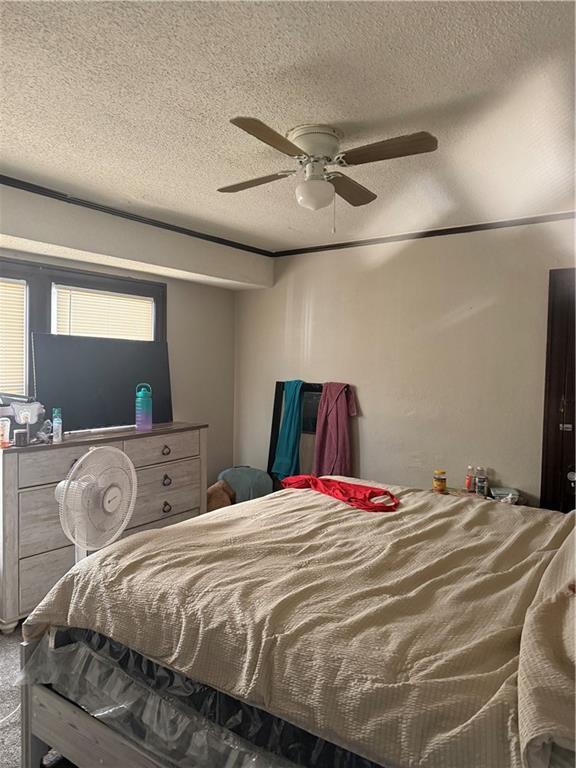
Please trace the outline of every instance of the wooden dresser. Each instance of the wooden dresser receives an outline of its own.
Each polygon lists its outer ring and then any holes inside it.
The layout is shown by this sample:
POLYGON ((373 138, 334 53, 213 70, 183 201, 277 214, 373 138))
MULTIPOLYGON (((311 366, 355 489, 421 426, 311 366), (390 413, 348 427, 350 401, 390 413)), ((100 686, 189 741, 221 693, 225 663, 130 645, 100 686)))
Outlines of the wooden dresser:
POLYGON ((7 633, 14 629, 19 619, 27 616, 51 588, 74 563, 74 548, 62 532, 54 490, 57 483, 65 478, 72 465, 93 445, 112 445, 124 451, 136 466, 138 485, 137 498, 132 519, 124 535, 177 523, 206 511, 207 425, 173 423, 153 426, 150 432, 136 432, 134 428, 101 431, 67 436, 60 445, 13 447, 0 451, 0 470, 2 493, 0 500, 0 632, 7 633))

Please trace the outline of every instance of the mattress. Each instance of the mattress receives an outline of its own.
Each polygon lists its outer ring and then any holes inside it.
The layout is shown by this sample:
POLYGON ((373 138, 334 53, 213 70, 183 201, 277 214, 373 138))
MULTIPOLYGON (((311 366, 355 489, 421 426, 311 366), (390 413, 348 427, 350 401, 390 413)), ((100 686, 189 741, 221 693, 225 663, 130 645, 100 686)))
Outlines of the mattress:
POLYGON ((278 717, 352 753, 391 768, 494 768, 547 767, 553 745, 573 750, 573 647, 569 631, 573 605, 568 580, 573 549, 570 539, 575 516, 390 486, 401 502, 395 513, 366 513, 310 490, 286 490, 160 530, 134 535, 82 560, 55 586, 24 624, 25 637, 40 636, 49 625, 86 628, 112 639, 168 668, 278 717))
POLYGON ((294 766, 313 768, 379 768, 375 764, 325 741, 283 720, 161 666, 116 642, 87 630, 72 629, 58 634, 57 648, 51 646, 46 635, 30 659, 22 680, 32 684, 50 685, 53 689, 161 760, 179 768, 216 768, 220 766, 242 765, 257 768, 290 768, 294 766))

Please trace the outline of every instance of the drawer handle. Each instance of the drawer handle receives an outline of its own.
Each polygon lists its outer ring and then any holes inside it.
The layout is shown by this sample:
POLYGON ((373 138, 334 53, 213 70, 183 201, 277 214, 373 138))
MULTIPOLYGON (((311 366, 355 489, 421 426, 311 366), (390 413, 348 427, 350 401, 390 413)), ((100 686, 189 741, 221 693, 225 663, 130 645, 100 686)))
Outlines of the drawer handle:
POLYGON ((167 456, 171 454, 171 449, 168 445, 164 445, 164 446, 161 451, 162 455, 167 456))
POLYGON ((168 474, 164 474, 164 476, 162 482, 163 486, 170 486, 172 483, 172 479, 168 474))
POLYGON ((168 501, 164 501, 162 508, 162 512, 166 514, 170 512, 172 510, 172 506, 168 501))

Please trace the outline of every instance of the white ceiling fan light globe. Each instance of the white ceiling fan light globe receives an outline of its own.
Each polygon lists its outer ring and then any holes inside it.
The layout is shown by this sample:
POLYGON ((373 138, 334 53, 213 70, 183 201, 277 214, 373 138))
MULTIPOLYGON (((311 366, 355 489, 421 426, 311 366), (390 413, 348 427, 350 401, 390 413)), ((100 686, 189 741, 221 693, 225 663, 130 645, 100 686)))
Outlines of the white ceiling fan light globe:
POLYGON ((297 185, 295 192, 296 198, 299 205, 313 211, 326 207, 332 203, 335 192, 334 187, 330 182, 320 179, 309 179, 303 181, 297 185))

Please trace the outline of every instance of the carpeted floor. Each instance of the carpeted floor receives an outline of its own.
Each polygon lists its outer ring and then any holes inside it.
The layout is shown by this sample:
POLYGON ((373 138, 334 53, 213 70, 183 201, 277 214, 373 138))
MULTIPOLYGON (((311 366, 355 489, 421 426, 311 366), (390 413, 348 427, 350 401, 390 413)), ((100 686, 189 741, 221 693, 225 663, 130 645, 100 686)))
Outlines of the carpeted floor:
MULTIPOLYGON (((20 666, 19 653, 19 644, 21 640, 20 626, 11 635, 0 635, 0 768, 20 768, 20 711, 15 711, 20 703, 20 688, 14 683, 20 666)), ((45 768, 75 768, 71 764, 52 751, 45 759, 45 768)))

